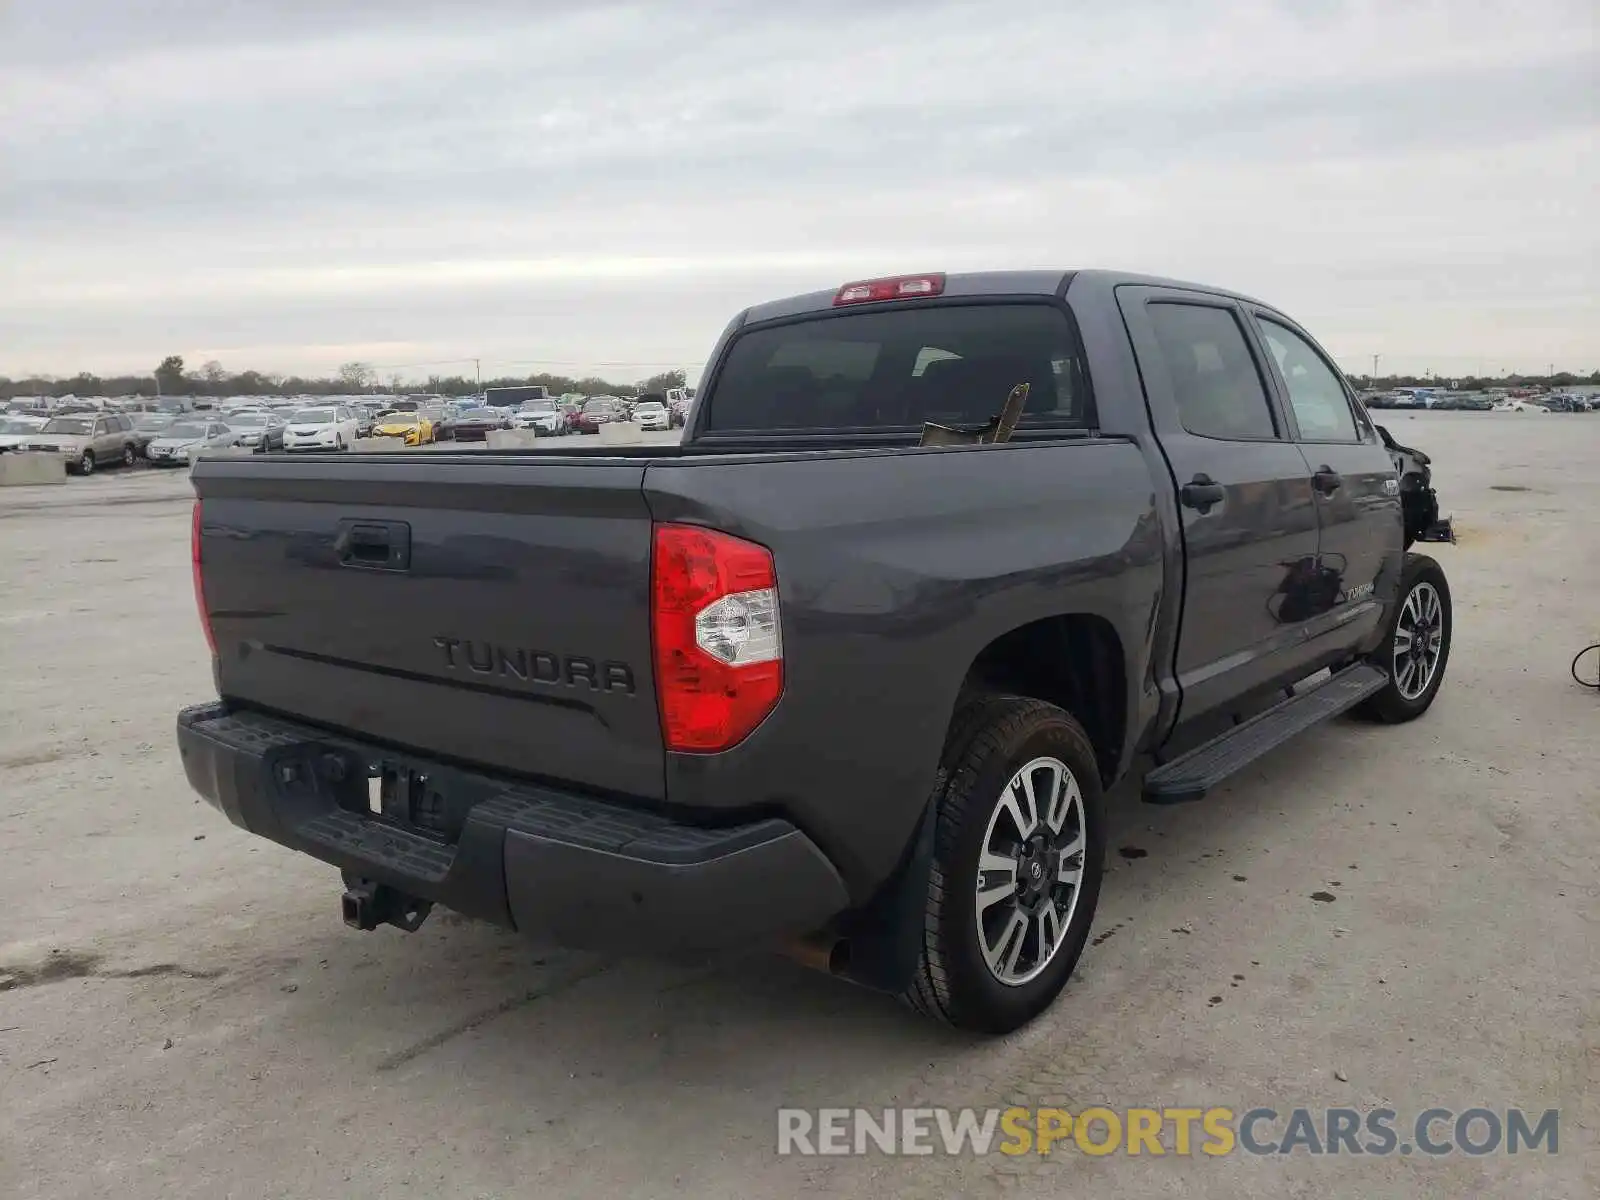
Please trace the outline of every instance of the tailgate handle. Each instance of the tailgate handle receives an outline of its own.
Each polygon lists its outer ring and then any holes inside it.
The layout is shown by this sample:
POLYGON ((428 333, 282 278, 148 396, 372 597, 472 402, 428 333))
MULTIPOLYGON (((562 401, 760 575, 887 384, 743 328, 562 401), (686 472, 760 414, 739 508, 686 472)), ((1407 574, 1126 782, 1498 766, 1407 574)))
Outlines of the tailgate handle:
POLYGON ((408 570, 410 563, 410 529, 406 523, 391 521, 349 520, 341 523, 335 544, 341 565, 394 570, 408 570))

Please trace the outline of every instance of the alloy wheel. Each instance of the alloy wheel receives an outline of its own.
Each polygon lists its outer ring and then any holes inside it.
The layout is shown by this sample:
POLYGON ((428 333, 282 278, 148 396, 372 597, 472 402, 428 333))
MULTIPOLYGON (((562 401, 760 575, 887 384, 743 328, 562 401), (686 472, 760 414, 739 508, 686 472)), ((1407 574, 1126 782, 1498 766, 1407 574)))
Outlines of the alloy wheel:
POLYGON ((1436 589, 1429 582, 1419 582, 1410 590, 1402 605, 1394 633, 1392 676, 1398 693, 1406 700, 1413 701, 1424 695, 1434 678, 1441 658, 1445 631, 1442 601, 1436 589))
POLYGON ((995 980, 1007 986, 1021 986, 1040 976, 1064 944, 1081 891, 1086 843, 1085 812, 1081 790, 1069 767, 1056 757, 1039 757, 1019 768, 1003 791, 985 830, 975 887, 977 933, 982 956, 995 980))

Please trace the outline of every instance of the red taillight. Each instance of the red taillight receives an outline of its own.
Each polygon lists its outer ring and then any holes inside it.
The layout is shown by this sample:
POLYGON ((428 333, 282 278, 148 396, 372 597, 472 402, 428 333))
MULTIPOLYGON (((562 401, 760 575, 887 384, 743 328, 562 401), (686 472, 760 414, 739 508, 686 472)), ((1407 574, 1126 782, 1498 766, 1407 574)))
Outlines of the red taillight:
POLYGON ((202 502, 197 499, 193 505, 191 537, 192 580, 196 605, 210 654, 215 657, 217 653, 215 640, 204 592, 202 573, 202 502))
POLYGON ((655 526, 652 565, 652 619, 657 694, 666 749, 677 752, 709 753, 726 750, 745 738, 773 710, 783 691, 783 667, 777 584, 772 555, 766 548, 723 533, 689 525, 663 524, 655 526))
POLYGON ((834 306, 941 295, 945 285, 945 276, 942 272, 855 282, 842 286, 833 301, 834 306))

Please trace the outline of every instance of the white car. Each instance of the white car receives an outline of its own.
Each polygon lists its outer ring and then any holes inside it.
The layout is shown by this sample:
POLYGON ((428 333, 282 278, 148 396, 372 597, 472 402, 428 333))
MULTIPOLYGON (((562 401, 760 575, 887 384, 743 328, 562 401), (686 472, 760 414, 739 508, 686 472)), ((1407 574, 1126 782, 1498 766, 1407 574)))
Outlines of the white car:
POLYGON ((304 407, 293 412, 288 419, 284 434, 284 450, 290 452, 301 450, 347 450, 358 438, 359 422, 350 409, 342 405, 304 407))
POLYGON ((30 436, 42 428, 46 422, 40 418, 11 415, 2 415, 0 419, 0 449, 17 449, 28 440, 30 436))
POLYGON ((671 427, 671 412, 664 403, 654 400, 638 403, 633 409, 632 420, 642 430, 668 431, 671 427))
POLYGON ((512 428, 532 430, 536 436, 556 436, 569 432, 566 414, 553 399, 535 399, 526 402, 511 416, 512 428))

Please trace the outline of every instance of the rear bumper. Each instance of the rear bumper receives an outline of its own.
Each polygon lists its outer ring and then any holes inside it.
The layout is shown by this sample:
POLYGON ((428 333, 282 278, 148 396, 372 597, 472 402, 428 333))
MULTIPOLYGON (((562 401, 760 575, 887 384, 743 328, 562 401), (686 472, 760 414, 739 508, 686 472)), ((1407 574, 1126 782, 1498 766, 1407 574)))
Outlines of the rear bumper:
POLYGON ((216 703, 184 710, 178 717, 178 742, 187 777, 197 792, 239 827, 375 882, 478 918, 580 948, 625 951, 731 949, 801 934, 821 927, 848 905, 845 884, 815 844, 792 824, 771 818, 719 829, 694 826, 594 798, 449 767, 281 719, 216 703), (424 773, 448 810, 460 814, 453 840, 371 814, 367 802, 369 767, 380 760, 424 773))

